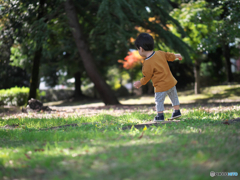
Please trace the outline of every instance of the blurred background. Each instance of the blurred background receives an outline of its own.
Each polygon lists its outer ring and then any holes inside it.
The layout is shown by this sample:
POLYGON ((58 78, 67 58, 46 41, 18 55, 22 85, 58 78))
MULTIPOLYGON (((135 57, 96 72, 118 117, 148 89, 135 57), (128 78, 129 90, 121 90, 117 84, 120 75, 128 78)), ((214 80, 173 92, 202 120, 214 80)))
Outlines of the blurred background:
POLYGON ((178 91, 191 90, 196 94, 201 94, 201 88, 218 85, 240 84, 240 2, 235 0, 113 0, 0 0, 0 105, 25 105, 28 99, 37 98, 44 102, 67 100, 77 101, 99 99, 106 105, 120 104, 118 98, 135 96, 152 95, 154 91, 151 82, 137 90, 131 85, 142 77, 141 64, 143 60, 138 54, 134 45, 135 38, 142 32, 146 32, 152 35, 155 41, 155 50, 159 50, 182 54, 183 61, 168 62, 172 72, 178 82, 177 87, 178 91))

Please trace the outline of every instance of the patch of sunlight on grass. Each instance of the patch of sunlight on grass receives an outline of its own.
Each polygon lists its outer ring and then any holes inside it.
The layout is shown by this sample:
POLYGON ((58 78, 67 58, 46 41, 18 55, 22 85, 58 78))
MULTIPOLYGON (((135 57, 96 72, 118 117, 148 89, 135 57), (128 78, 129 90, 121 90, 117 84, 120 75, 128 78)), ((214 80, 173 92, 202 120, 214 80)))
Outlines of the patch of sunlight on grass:
POLYGON ((120 103, 123 104, 137 105, 144 104, 153 104, 155 103, 155 99, 153 94, 152 96, 142 96, 137 98, 135 97, 128 99, 125 100, 125 99, 120 100, 120 103))
POLYGON ((198 134, 200 129, 198 128, 197 128, 190 126, 186 126, 186 128, 182 130, 181 129, 181 133, 188 134, 193 133, 197 133, 198 134))
MULTIPOLYGON (((155 104, 155 99, 154 95, 151 97, 147 96, 143 96, 136 99, 137 98, 133 98, 125 100, 120 100, 120 103, 124 105, 125 103, 125 105, 129 104, 132 105, 149 104, 155 104)), ((208 95, 204 94, 201 94, 197 95, 193 95, 183 96, 179 96, 179 99, 180 103, 193 103, 197 101, 195 100, 204 99, 208 99, 209 97, 208 95)), ((164 104, 171 104, 171 101, 167 95, 166 98, 164 102, 164 104)))
MULTIPOLYGON (((204 94, 199 94, 197 95, 193 95, 183 96, 179 96, 179 99, 180 103, 194 103, 198 100, 204 99, 208 99, 209 97, 208 95, 204 94)), ((171 104, 171 102, 169 98, 170 97, 166 97, 165 102, 167 104, 171 104)))
MULTIPOLYGON (((240 89, 240 84, 236 85, 223 85, 207 87, 201 88, 201 94, 196 95, 194 94, 194 90, 179 91, 178 94, 180 103, 194 103, 200 100, 207 100, 207 102, 219 102, 224 100, 225 101, 240 101, 240 95, 239 97, 240 89)), ((154 94, 151 95, 136 96, 121 98, 119 98, 119 102, 124 105, 139 105, 144 104, 148 105, 155 104, 155 99, 154 94)), ((90 102, 84 101, 72 103, 70 102, 66 103, 62 101, 44 103, 45 106, 61 106, 61 108, 67 107, 67 106, 71 105, 71 108, 76 108, 93 107, 104 106, 104 102, 103 104, 100 99, 99 101, 95 102, 90 102)), ((170 100, 167 95, 165 100, 165 104, 171 104, 170 100)))
POLYGON ((82 101, 78 101, 73 103, 71 102, 67 102, 61 101, 51 102, 43 103, 44 106, 58 106, 62 108, 62 109, 69 108, 67 107, 71 106, 71 108, 78 108, 93 107, 104 106, 104 103, 99 100, 101 102, 82 101))

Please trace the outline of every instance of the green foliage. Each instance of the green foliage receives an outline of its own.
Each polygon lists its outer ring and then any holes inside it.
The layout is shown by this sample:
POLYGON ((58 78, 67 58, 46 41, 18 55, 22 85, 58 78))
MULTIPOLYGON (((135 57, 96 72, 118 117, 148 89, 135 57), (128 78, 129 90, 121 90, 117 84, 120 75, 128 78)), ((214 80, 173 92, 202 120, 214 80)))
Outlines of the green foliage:
POLYGON ((135 38, 139 33, 136 29, 136 27, 143 27, 147 32, 147 29, 156 34, 156 38, 155 39, 157 43, 162 43, 174 50, 179 52, 189 61, 190 59, 188 53, 189 47, 179 38, 173 34, 169 30, 169 25, 176 25, 181 33, 185 34, 178 21, 168 14, 172 9, 171 5, 167 1, 163 0, 152 1, 142 0, 133 0, 128 2, 124 0, 116 1, 103 0, 99 7, 97 14, 97 20, 96 27, 91 31, 91 35, 92 39, 99 41, 101 40, 103 45, 108 49, 112 47, 116 47, 135 48, 134 44, 129 41, 131 37, 135 38), (160 21, 153 22, 148 19, 152 17, 154 17, 160 21), (103 33, 103 36, 99 35, 103 33))
MULTIPOLYGON (((0 105, 7 105, 22 106, 27 104, 28 100, 29 88, 27 87, 20 87, 22 88, 16 87, 14 87, 10 89, 1 89, 0 92, 0 105)), ((37 97, 44 96, 44 92, 40 94, 38 90, 37 92, 37 97)))
MULTIPOLYGON (((88 78, 71 34, 71 30, 68 24, 62 0, 56 0, 52 1, 48 0, 44 1, 44 6, 40 6, 42 1, 37 0, 27 1, 23 0, 15 1, 5 0, 0 14, 5 20, 0 22, 3 29, 3 34, 10 34, 5 37, 10 43, 7 47, 8 51, 12 46, 12 51, 11 60, 13 60, 12 64, 22 66, 28 72, 30 72, 32 63, 36 50, 43 48, 41 54, 40 80, 43 76, 48 86, 54 86, 60 82, 64 84, 67 78, 71 78, 77 72, 82 72, 81 76, 84 80, 88 78), (58 72, 64 72, 64 76, 58 72)), ((127 1, 123 0, 115 1, 106 0, 96 1, 87 1, 73 0, 76 9, 85 40, 90 47, 85 47, 90 50, 100 73, 107 79, 107 71, 117 64, 116 59, 122 59, 126 54, 129 49, 134 47, 133 43, 129 41, 131 37, 135 38, 139 32, 135 29, 138 25, 145 29, 149 29, 157 35, 156 41, 170 47, 176 51, 181 53, 186 59, 190 59, 188 53, 189 46, 179 38, 169 31, 169 23, 177 26, 180 33, 185 34, 179 23, 173 18, 169 14, 172 8, 168 1, 162 0, 153 1, 143 0, 137 0, 127 1), (151 16, 161 20, 159 23, 148 21, 151 16)), ((37 82, 36 78, 33 82, 37 82)))
POLYGON ((210 34, 212 38, 216 39, 216 44, 219 45, 231 43, 235 44, 232 44, 237 47, 238 45, 233 42, 235 42, 236 38, 240 38, 240 29, 239 25, 240 13, 240 1, 238 0, 208 0, 210 5, 212 5, 209 7, 213 9, 217 8, 219 9, 221 13, 216 19, 216 20, 220 22, 217 25, 215 32, 210 34))
POLYGON ((15 45, 11 47, 11 55, 10 59, 11 61, 10 65, 13 66, 22 67, 20 68, 26 69, 29 74, 31 70, 31 63, 29 61, 29 57, 26 56, 28 55, 24 53, 23 48, 20 44, 15 44, 15 45))
POLYGON ((3 90, 5 89, 0 90, 0 100, 3 104, 8 105, 16 105, 21 106, 26 104, 27 102, 28 95, 29 91, 29 88, 21 87, 23 88, 14 87, 14 88, 3 90))
MULTIPOLYGON (((208 36, 211 32, 215 32, 217 25, 222 22, 215 20, 217 16, 223 12, 218 8, 210 8, 205 0, 193 1, 193 0, 188 3, 182 3, 179 9, 174 9, 171 13, 171 15, 179 21, 188 36, 183 38, 184 42, 185 42, 191 46, 195 51, 196 52, 201 52, 208 51, 217 47, 213 44, 214 38, 208 36)), ((181 36, 178 32, 177 28, 173 26, 171 29, 173 33, 175 33, 177 36, 181 36)))
MULTIPOLYGON (((10 40, 14 41, 14 45, 13 43, 8 46, 9 50, 11 49, 11 57, 6 57, 5 59, 11 60, 11 65, 19 66, 26 70, 29 74, 31 72, 32 68, 31 68, 35 53, 38 49, 43 48, 41 59, 50 62, 55 59, 59 60, 58 56, 63 53, 62 49, 58 47, 57 38, 56 37, 60 34, 56 32, 61 32, 62 28, 57 27, 52 25, 56 23, 56 18, 59 18, 64 10, 63 8, 59 8, 63 2, 61 0, 49 1, 50 0, 44 1, 44 6, 43 11, 40 7, 40 3, 41 4, 39 0, 25 1, 22 0, 18 1, 13 1, 7 0, 3 2, 2 7, 2 11, 0 11, 0 16, 4 21, 0 22, 2 29, 1 33, 6 36, 10 40)), ((44 72, 41 75, 45 74, 51 76, 51 71, 48 73, 44 72)), ((55 67, 57 65, 47 64, 51 67, 55 67)), ((65 24, 64 28, 68 26, 63 22, 61 25, 65 24)), ((5 46, 8 43, 4 42, 5 46)), ((61 43, 60 46, 64 46, 61 43)), ((57 78, 53 77, 54 78, 58 80, 57 78)), ((6 50, 3 52, 7 52, 6 50)), ((58 36, 61 37, 62 35, 58 36)))

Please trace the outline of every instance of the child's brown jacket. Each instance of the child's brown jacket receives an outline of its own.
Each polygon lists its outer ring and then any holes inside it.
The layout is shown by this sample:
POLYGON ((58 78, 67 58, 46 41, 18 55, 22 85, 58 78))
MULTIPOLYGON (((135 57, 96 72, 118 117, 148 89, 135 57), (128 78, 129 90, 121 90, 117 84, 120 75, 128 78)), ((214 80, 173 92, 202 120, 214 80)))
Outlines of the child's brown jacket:
POLYGON ((151 79, 152 79, 153 85, 155 88, 155 92, 161 92, 169 90, 171 88, 176 85, 177 81, 173 76, 171 72, 168 64, 167 61, 174 61, 176 58, 174 53, 165 52, 161 51, 155 51, 155 54, 145 60, 143 64, 142 72, 144 76, 140 81, 142 85, 144 85, 151 79))

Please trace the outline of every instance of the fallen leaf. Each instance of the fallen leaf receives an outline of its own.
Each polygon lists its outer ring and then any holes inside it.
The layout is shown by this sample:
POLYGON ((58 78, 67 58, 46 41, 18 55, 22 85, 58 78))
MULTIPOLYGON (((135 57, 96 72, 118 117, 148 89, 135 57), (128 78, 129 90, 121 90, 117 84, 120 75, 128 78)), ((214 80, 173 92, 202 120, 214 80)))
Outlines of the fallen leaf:
POLYGON ((72 154, 72 157, 78 157, 76 156, 80 157, 82 155, 80 154, 72 154))
POLYGON ((35 173, 41 174, 45 173, 45 170, 39 168, 35 168, 37 169, 34 169, 35 173))
POLYGON ((27 154, 24 155, 29 159, 31 159, 31 157, 27 154))
POLYGON ((197 141, 191 141, 191 144, 197 144, 197 141))
POLYGON ((35 152, 40 151, 44 151, 44 149, 35 149, 35 152))
POLYGON ((143 137, 144 131, 143 130, 142 134, 137 138, 140 139, 143 137))
POLYGON ((228 122, 224 122, 223 124, 230 125, 228 122))

